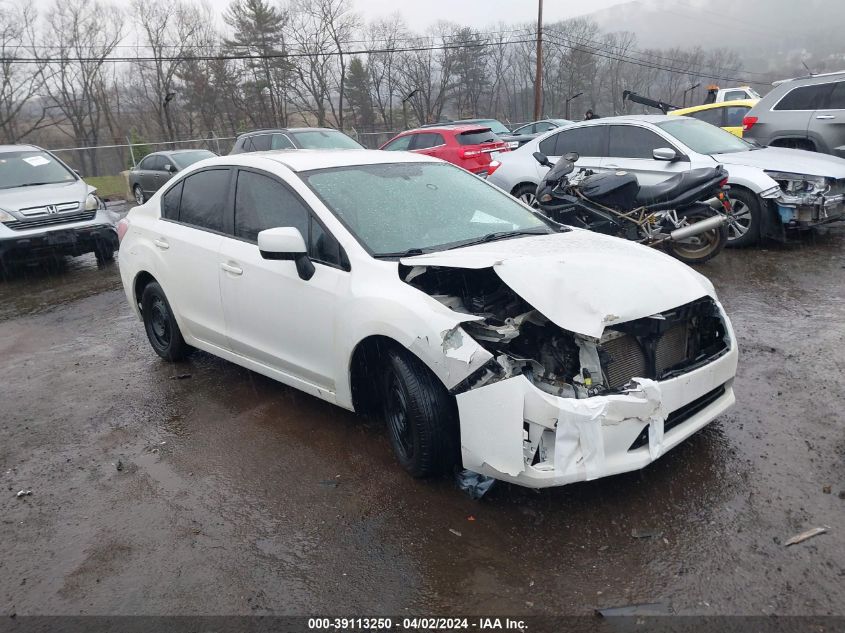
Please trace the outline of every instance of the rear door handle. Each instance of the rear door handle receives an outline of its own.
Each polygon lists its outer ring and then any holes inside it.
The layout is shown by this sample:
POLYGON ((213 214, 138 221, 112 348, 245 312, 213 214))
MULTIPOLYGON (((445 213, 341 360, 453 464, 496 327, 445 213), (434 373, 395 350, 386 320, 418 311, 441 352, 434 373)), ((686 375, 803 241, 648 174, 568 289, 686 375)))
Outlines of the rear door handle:
POLYGON ((816 118, 820 120, 827 120, 836 119, 835 115, 820 115, 816 117, 816 118))
POLYGON ((221 269, 233 275, 239 276, 243 274, 243 269, 239 267, 225 263, 220 264, 221 269))
POLYGON ((169 249, 169 245, 165 240, 158 238, 160 239, 155 239, 153 243, 155 244, 155 246, 162 250, 167 250, 169 249))

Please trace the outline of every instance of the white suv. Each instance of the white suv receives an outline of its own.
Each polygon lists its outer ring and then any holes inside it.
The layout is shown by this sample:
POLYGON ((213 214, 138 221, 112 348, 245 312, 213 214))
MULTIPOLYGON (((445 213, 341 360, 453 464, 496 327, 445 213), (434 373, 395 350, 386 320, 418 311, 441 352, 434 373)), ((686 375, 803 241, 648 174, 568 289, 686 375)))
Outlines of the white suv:
POLYGON ((177 362, 197 347, 345 408, 383 414, 398 461, 414 476, 434 475, 458 464, 486 475, 533 487, 558 485, 641 468, 724 412, 732 403, 737 350, 731 326, 706 278, 661 252, 618 239, 555 225, 483 180, 441 160, 402 152, 301 150, 233 155, 201 161, 178 175, 146 203, 128 213, 120 269, 128 301, 144 323, 151 346, 163 358, 177 362))
POLYGON ((0 145, 0 268, 4 262, 41 256, 68 255, 75 256, 94 251, 98 261, 111 260, 118 245, 117 233, 112 219, 95 194, 96 190, 84 182, 77 174, 54 155, 38 147, 27 145, 0 145))

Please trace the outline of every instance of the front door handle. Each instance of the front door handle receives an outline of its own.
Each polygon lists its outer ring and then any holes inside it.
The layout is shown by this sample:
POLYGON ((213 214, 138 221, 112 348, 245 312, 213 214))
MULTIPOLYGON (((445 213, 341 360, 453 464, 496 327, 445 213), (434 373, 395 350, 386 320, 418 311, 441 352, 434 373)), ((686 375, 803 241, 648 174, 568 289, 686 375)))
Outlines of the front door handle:
POLYGON ((816 117, 819 120, 827 120, 836 119, 835 115, 820 115, 816 117))
POLYGON ((165 240, 158 238, 160 239, 155 239, 153 243, 155 244, 155 246, 162 250, 167 250, 169 249, 169 245, 165 240))
POLYGON ((220 264, 221 269, 233 275, 239 276, 243 274, 243 269, 239 267, 225 263, 220 264))

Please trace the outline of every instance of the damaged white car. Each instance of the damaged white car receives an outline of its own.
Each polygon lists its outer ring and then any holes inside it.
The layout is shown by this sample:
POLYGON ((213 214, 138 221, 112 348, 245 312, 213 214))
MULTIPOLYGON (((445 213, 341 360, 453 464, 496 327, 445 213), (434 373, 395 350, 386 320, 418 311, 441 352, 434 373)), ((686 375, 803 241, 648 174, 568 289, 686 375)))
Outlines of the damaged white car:
POLYGON ((533 488, 558 485, 642 468, 732 406, 737 349, 731 326, 707 278, 660 252, 621 240, 553 224, 495 187, 452 165, 422 155, 365 151, 254 153, 208 159, 185 170, 143 205, 132 210, 122 228, 121 273, 128 300, 144 323, 152 348, 166 360, 180 360, 197 347, 348 409, 383 414, 398 461, 414 476, 432 475, 457 466, 533 488))

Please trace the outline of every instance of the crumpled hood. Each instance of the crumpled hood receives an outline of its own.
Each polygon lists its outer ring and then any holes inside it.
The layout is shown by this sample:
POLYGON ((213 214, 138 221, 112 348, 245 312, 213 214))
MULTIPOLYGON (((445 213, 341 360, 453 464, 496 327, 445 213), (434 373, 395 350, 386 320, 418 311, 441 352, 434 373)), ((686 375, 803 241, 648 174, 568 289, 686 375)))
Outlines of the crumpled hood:
POLYGON ((742 165, 756 167, 765 170, 830 177, 837 179, 845 179, 845 160, 825 154, 801 150, 773 147, 767 147, 751 151, 719 154, 712 155, 713 159, 729 168, 730 165, 742 165))
POLYGON ((0 189, 0 209, 15 211, 27 208, 55 204, 74 202, 84 203, 87 193, 94 189, 80 179, 72 182, 26 187, 18 187, 11 189, 0 189))
POLYGON ((599 339, 606 325, 630 321, 678 307, 706 295, 714 295, 712 284, 703 276, 684 264, 654 249, 616 238, 581 230, 573 230, 564 233, 517 238, 405 258, 400 263, 409 266, 431 266, 474 269, 491 267, 510 288, 552 322, 566 330, 599 339))

